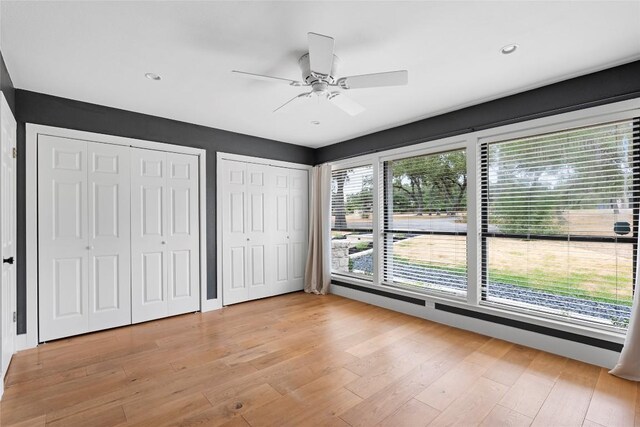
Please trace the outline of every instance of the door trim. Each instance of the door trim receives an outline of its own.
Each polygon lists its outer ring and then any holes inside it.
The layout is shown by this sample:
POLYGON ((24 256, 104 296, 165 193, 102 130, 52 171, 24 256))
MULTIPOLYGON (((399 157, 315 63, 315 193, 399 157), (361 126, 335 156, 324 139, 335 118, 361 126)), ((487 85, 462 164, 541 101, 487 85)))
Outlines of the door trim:
MULTIPOLYGON (((12 276, 14 280, 10 283, 0 283, 2 286, 0 293, 8 293, 10 310, 6 313, 3 309, 7 307, 7 302, 4 297, 7 295, 0 295, 0 399, 4 391, 4 383, 5 375, 10 365, 12 358, 16 351, 17 333, 15 321, 11 321, 11 317, 14 309, 16 309, 17 281, 17 277, 16 268, 19 261, 16 250, 16 241, 17 237, 16 226, 16 220, 17 186, 16 182, 17 176, 17 164, 14 154, 13 163, 13 194, 11 195, 14 211, 11 227, 14 234, 13 236, 14 254, 1 254, 13 256, 16 262, 11 268, 13 269, 12 276), (3 365, 5 349, 3 345, 6 337, 4 333, 6 330, 10 330, 10 341, 12 341, 11 352, 7 366, 3 365), (9 320, 8 324, 5 324, 5 320, 9 320)), ((17 149, 17 123, 14 115, 10 108, 5 96, 4 92, 0 91, 0 124, 8 128, 13 144, 13 150, 17 149), (7 119, 7 123, 3 122, 7 119)), ((0 231, 0 241, 3 237, 0 231)), ((5 217, 0 217, 4 221, 5 217)), ((1 143, 5 143, 4 139, 1 143)))
MULTIPOLYGON (((223 289, 222 268, 223 262, 222 258, 223 232, 222 222, 223 212, 223 197, 220 185, 223 179, 222 170, 222 160, 229 160, 294 169, 305 170, 309 172, 314 168, 310 165, 254 157, 222 152, 217 152, 216 155, 216 249, 216 271, 217 299, 211 300, 216 302, 216 308, 222 308, 222 297, 223 289)), ((311 177, 309 173, 308 186, 308 214, 310 213, 311 177)))
POLYGON ((26 334, 19 335, 15 345, 16 351, 36 347, 39 341, 38 320, 38 247, 37 176, 37 143, 38 135, 45 135, 154 150, 194 155, 198 156, 199 176, 200 267, 200 308, 202 312, 213 310, 221 307, 221 293, 217 294, 219 299, 207 300, 206 205, 206 149, 182 146, 166 143, 135 139, 103 134, 26 123, 26 144, 25 149, 26 171, 26 289, 27 329, 26 334))

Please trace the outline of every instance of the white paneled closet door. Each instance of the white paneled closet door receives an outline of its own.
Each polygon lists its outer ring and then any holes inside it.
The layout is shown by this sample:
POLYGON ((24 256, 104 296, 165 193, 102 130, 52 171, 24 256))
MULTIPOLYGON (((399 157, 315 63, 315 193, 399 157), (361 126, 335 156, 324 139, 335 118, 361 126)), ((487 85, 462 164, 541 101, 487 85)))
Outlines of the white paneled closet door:
POLYGON ((273 198, 275 207, 272 215, 270 219, 270 228, 273 230, 271 234, 271 245, 273 249, 274 257, 274 262, 270 272, 271 281, 274 295, 288 292, 289 286, 289 275, 291 268, 290 264, 292 260, 291 254, 290 239, 289 231, 291 226, 290 221, 291 216, 290 209, 290 168, 272 167, 274 178, 274 184, 271 197, 273 198))
POLYGON ((87 143, 88 175, 88 252, 89 260, 88 264, 89 330, 96 330, 131 324, 130 292, 130 147, 96 143, 87 143))
POLYGON ((200 257, 199 244, 198 161, 198 156, 172 153, 167 153, 167 198, 165 206, 168 222, 166 246, 168 269, 167 273, 168 295, 168 315, 174 315, 199 310, 200 257))
POLYGON ((222 188, 223 194, 222 198, 223 248, 217 250, 223 250, 222 278, 223 282, 223 303, 226 305, 248 300, 249 294, 247 275, 248 265, 246 226, 246 199, 247 163, 225 160, 221 164, 222 188))
POLYGON ((269 243, 269 225, 268 216, 272 209, 272 205, 269 194, 273 178, 269 165, 247 163, 247 184, 246 188, 247 208, 247 230, 246 234, 247 248, 247 271, 248 299, 255 299, 272 295, 272 290, 269 285, 267 273, 273 256, 269 243))
POLYGON ((38 174, 39 272, 40 340, 45 341, 66 336, 84 333, 89 330, 88 256, 87 197, 87 142, 42 135, 38 139, 38 174))
POLYGON ((38 155, 39 271, 40 340, 44 341, 122 325, 130 323, 129 290, 129 152, 127 148, 52 136, 38 136, 38 155))
POLYGON ((197 190, 198 184, 197 156, 132 148, 131 246, 132 256, 131 260, 132 275, 131 298, 133 323, 141 322, 191 311, 197 311, 199 307, 199 227, 197 190))
POLYGON ((273 202, 270 196, 273 189, 273 173, 268 165, 231 161, 225 161, 222 166, 223 188, 223 263, 222 267, 224 288, 223 293, 224 304, 230 304, 273 295, 273 291, 269 273, 274 260, 271 242, 272 233, 270 217, 273 217, 273 202))
POLYGON ((308 247, 308 219, 309 215, 308 208, 308 190, 309 186, 308 177, 308 171, 302 170, 290 169, 290 216, 291 216, 289 233, 290 253, 289 279, 287 291, 288 292, 304 289, 304 272, 308 247))
POLYGON ((167 266, 165 249, 166 243, 166 220, 164 207, 166 196, 166 153, 163 152, 132 148, 131 187, 131 252, 132 284, 131 288, 132 322, 136 323, 166 316, 168 311, 167 302, 167 266))
POLYGON ((271 296, 302 289, 307 247, 308 219, 308 171, 233 160, 222 160, 220 181, 222 222, 222 262, 223 301, 225 305, 271 296))

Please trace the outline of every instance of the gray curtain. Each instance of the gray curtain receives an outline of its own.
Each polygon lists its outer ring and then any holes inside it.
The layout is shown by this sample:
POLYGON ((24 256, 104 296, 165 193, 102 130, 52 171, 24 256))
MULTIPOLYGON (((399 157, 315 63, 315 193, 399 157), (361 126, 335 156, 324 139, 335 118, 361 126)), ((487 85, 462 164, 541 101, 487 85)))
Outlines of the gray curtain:
MULTIPOLYGON (((640 381, 640 300, 639 302, 640 289, 638 286, 640 274, 640 268, 636 270, 635 284, 636 284, 631 317, 626 336, 624 346, 617 364, 610 372, 610 373, 619 377, 634 381, 640 381)), ((640 262, 640 252, 638 252, 639 258, 636 262, 640 262)))
POLYGON ((313 167, 311 178, 311 185, 309 225, 309 243, 305 274, 304 290, 308 293, 325 294, 329 291, 331 271, 331 240, 330 229, 331 225, 330 210, 331 182, 331 166, 326 164, 313 167))

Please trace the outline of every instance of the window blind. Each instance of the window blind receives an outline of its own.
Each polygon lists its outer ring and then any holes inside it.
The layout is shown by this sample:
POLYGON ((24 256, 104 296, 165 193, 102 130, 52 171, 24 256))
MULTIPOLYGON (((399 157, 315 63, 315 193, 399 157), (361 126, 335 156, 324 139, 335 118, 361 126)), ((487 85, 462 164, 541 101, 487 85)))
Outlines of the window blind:
POLYGON ((633 295, 633 281, 636 265, 640 179, 640 120, 633 119, 517 139, 483 144, 480 148, 483 299, 490 301, 623 328, 628 323, 633 295))
POLYGON ((374 262, 373 247, 373 170, 371 165, 334 170, 332 174, 331 192, 332 260, 332 271, 342 274, 354 275, 369 278, 373 275, 374 262))
POLYGON ((424 290, 433 290, 454 293, 465 293, 467 288, 466 237, 466 208, 467 188, 466 155, 464 149, 447 152, 406 158, 384 162, 381 187, 384 193, 383 214, 383 261, 384 281, 389 284, 401 285, 424 290))

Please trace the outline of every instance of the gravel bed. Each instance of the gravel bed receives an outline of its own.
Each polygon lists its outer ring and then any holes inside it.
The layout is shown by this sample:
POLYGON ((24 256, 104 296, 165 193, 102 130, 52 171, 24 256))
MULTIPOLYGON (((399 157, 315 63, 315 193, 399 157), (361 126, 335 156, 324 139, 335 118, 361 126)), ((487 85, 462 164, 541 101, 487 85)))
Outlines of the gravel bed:
MULTIPOLYGON (((506 299, 520 303, 525 303, 565 311, 572 314, 576 314, 610 320, 617 324, 626 324, 630 318, 632 307, 553 294, 538 290, 521 287, 505 283, 495 282, 488 282, 488 295, 493 298, 506 299)), ((437 283, 459 290, 466 290, 467 284, 467 278, 463 274, 410 264, 397 264, 393 275, 398 278, 427 283, 437 283)), ((371 273, 373 269, 373 260, 371 254, 352 258, 354 270, 371 273)))

